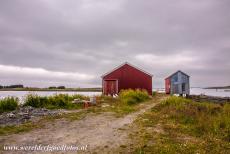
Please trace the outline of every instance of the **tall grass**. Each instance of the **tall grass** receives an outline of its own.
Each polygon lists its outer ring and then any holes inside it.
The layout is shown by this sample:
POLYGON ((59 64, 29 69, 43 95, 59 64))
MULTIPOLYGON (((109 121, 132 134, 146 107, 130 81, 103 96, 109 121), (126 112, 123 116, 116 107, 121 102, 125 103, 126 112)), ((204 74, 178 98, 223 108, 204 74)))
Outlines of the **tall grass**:
POLYGON ((139 104, 137 103, 143 102, 149 99, 149 96, 147 91, 146 90, 142 90, 136 89, 138 90, 127 89, 129 90, 122 90, 119 94, 119 98, 121 102, 126 103, 129 105, 130 105, 139 104))
POLYGON ((206 102, 195 102, 191 100, 179 97, 174 97, 172 96, 167 99, 151 109, 151 111, 146 111, 144 114, 137 118, 135 122, 137 130, 135 130, 131 133, 130 137, 133 141, 137 141, 133 145, 135 150, 130 152, 133 153, 178 153, 182 154, 187 153, 212 153, 210 154, 219 153, 230 153, 230 104, 218 104, 206 102))
POLYGON ((24 106, 31 106, 36 108, 40 108, 42 107, 50 109, 62 109, 60 108, 67 109, 73 109, 80 108, 80 104, 73 104, 72 101, 77 98, 82 100, 83 99, 88 100, 89 98, 85 96, 81 95, 74 95, 62 94, 51 96, 41 96, 30 94, 26 97, 24 106))
POLYGON ((181 130, 183 131, 199 137, 206 136, 212 137, 213 136, 223 139, 230 142, 230 104, 227 103, 223 105, 219 104, 204 102, 194 102, 190 100, 178 97, 170 97, 161 104, 157 109, 162 111, 161 112, 169 115, 169 117, 178 123, 182 125, 181 130))
POLYGON ((4 112, 9 111, 15 110, 18 106, 18 102, 19 102, 18 98, 12 97, 7 97, 5 98, 0 100, 0 113, 4 112))

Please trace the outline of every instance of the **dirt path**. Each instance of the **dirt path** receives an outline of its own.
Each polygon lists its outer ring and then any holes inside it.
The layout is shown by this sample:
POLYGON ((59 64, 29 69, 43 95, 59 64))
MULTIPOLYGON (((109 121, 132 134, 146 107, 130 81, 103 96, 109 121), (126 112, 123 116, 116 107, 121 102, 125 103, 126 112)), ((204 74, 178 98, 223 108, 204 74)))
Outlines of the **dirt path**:
MULTIPOLYGON (((115 149, 116 149, 125 143, 128 139, 129 126, 138 116, 154 106, 160 102, 163 98, 159 100, 154 101, 150 104, 141 104, 141 110, 138 111, 125 116, 126 117, 116 118, 112 113, 92 114, 92 113, 88 115, 84 118, 80 120, 72 121, 61 119, 51 123, 48 123, 44 128, 35 130, 21 134, 17 134, 1 137, 0 141, 1 145, 46 145, 50 144, 55 145, 72 145, 83 146, 87 144, 87 153, 113 153, 115 149)), ((27 153, 28 152, 22 151, 17 151, 17 153, 27 153)), ((7 153, 16 153, 12 151, 7 151, 7 153)), ((83 151, 84 154, 86 151, 83 151)))

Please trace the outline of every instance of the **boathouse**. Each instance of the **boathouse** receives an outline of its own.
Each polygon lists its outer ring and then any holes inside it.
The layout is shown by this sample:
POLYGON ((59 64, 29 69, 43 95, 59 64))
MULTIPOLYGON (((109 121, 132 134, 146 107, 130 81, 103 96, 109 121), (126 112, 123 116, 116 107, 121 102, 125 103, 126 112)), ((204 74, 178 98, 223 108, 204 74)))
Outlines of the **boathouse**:
POLYGON ((175 94, 184 95, 189 95, 190 93, 190 85, 189 80, 190 76, 185 73, 179 70, 179 71, 176 72, 171 75, 165 79, 165 90, 166 94, 171 94, 171 95, 175 94))
POLYGON ((145 89, 149 94, 150 96, 152 93, 152 77, 153 75, 141 69, 126 62, 126 63, 123 64, 115 68, 102 76, 102 84, 103 94, 108 95, 115 95, 119 93, 121 89, 145 89))

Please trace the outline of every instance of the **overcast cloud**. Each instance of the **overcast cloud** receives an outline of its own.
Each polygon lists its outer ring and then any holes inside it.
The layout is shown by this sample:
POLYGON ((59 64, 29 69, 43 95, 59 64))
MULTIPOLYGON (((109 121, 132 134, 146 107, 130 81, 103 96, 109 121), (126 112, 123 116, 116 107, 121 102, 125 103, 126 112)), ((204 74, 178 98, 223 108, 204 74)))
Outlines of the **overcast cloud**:
POLYGON ((45 87, 53 85, 64 85, 70 87, 97 87, 101 85, 101 80, 100 76, 123 62, 127 61, 141 68, 154 75, 153 82, 153 87, 163 87, 165 77, 178 70, 182 70, 191 76, 191 86, 207 86, 230 85, 230 0, 153 0, 149 1, 137 0, 40 0, 33 1, 29 0, 1 0, 0 6, 0 85, 17 84, 19 83, 28 86, 34 86, 45 87))

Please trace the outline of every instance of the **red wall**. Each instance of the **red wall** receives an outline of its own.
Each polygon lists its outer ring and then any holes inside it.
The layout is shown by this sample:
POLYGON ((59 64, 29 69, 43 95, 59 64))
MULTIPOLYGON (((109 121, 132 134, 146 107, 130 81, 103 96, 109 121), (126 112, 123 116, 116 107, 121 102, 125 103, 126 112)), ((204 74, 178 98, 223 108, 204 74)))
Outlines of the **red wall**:
POLYGON ((170 84, 170 78, 166 78, 168 79, 165 79, 165 92, 166 94, 170 94, 170 86, 171 82, 170 84))
MULTIPOLYGON (((118 92, 122 89, 146 89, 151 96, 152 94, 152 76, 149 75, 127 64, 124 65, 118 69, 103 77, 103 80, 110 79, 118 79, 118 92)), ((103 90, 104 92, 104 89, 103 90)))

